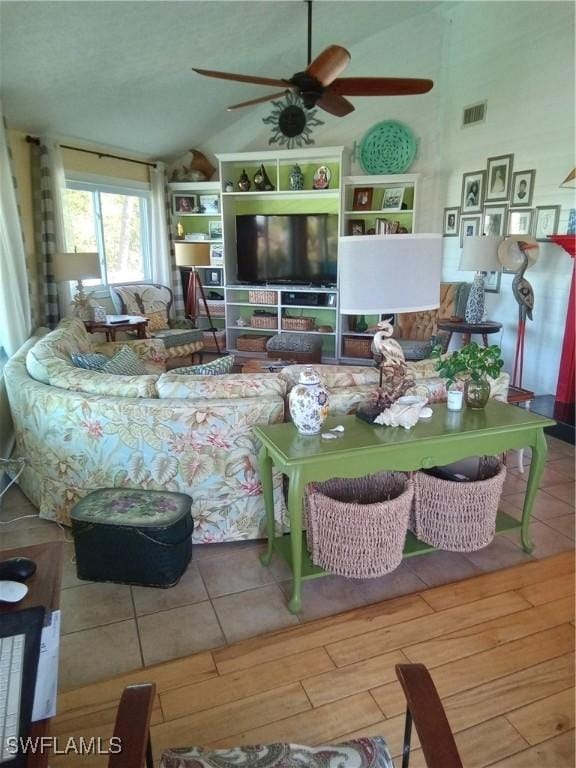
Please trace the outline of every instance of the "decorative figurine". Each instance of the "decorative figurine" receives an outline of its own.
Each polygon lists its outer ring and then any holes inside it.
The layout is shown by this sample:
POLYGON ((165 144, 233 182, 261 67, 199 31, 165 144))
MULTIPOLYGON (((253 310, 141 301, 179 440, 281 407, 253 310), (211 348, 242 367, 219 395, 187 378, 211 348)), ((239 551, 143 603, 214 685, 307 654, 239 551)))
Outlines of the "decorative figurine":
POLYGON ((179 239, 184 239, 184 230, 183 226, 181 222, 177 222, 177 235, 179 239))
POLYGON ((255 188, 260 191, 274 191, 274 186, 271 182, 262 163, 259 169, 254 175, 253 180, 254 180, 255 188))
POLYGON ((290 182, 290 189, 295 190, 304 190, 304 176, 299 165, 295 164, 292 169, 290 175, 289 184, 290 182))
POLYGON ((234 190, 234 186, 232 182, 233 181, 226 181, 225 184, 225 192, 233 192, 234 190))
POLYGON ((330 169, 326 166, 320 166, 314 174, 313 181, 313 188, 319 190, 328 189, 331 178, 331 173, 330 169))
POLYGON ((251 186, 251 182, 244 168, 242 172, 238 181, 238 187, 240 191, 245 192, 249 191, 251 186))

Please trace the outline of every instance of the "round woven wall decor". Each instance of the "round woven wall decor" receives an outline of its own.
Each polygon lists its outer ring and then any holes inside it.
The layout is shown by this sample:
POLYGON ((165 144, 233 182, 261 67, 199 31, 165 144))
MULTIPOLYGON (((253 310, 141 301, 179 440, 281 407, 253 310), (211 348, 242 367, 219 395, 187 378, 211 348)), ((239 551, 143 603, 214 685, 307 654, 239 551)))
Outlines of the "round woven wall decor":
POLYGON ((407 126, 397 121, 384 121, 371 128, 361 141, 359 159, 364 171, 369 174, 403 173, 408 170, 416 155, 417 144, 415 136, 407 126))

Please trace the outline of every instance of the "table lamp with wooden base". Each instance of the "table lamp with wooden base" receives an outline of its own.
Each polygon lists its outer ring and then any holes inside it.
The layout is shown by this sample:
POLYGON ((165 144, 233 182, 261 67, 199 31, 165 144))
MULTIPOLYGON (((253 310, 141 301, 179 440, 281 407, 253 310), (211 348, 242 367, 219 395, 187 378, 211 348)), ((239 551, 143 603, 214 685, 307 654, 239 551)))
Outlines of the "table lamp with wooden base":
POLYGON ((201 242, 189 243, 175 243, 175 258, 177 266, 181 267, 190 268, 185 305, 186 316, 196 323, 198 315, 198 302, 202 301, 209 327, 205 329, 213 334, 214 341, 217 354, 221 355, 217 334, 218 329, 213 324, 203 285, 196 267, 210 266, 210 244, 201 242))

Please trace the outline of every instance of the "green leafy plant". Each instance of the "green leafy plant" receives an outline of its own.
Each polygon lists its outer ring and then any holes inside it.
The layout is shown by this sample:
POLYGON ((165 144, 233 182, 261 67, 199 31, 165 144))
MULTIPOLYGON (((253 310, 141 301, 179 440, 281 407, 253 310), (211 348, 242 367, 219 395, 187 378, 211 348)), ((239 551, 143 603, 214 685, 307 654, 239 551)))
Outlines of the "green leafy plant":
POLYGON ((432 351, 431 356, 436 359, 436 368, 440 375, 448 380, 448 385, 458 380, 469 378, 477 382, 489 376, 496 379, 505 363, 501 357, 501 349, 496 344, 488 347, 479 346, 476 342, 472 342, 448 355, 443 355, 440 346, 436 346, 432 351))

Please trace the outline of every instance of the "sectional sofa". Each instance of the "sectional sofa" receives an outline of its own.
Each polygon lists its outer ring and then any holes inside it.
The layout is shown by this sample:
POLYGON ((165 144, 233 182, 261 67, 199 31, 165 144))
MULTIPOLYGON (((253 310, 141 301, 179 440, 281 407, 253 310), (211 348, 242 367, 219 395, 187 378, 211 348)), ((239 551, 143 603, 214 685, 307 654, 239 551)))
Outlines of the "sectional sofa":
MULTIPOLYGON (((70 512, 76 501, 91 490, 106 487, 134 487, 185 492, 193 497, 194 541, 206 543, 258 538, 264 536, 264 506, 256 462, 258 446, 252 435, 252 426, 283 421, 287 417, 286 396, 298 377, 299 366, 286 367, 280 374, 250 374, 214 376, 182 375, 166 371, 163 343, 153 339, 128 342, 144 362, 148 372, 138 376, 110 375, 73 366, 71 353, 96 351, 111 356, 126 342, 97 344, 78 319, 67 318, 53 332, 38 331, 5 366, 5 379, 16 436, 16 454, 25 457, 28 463, 18 482, 26 496, 38 507, 41 517, 68 525, 70 512)), ((377 383, 377 371, 368 367, 316 366, 329 390, 331 413, 352 413, 360 404, 368 401, 377 383)), ((418 388, 424 386, 435 401, 445 396, 445 382, 435 377, 430 361, 411 364, 418 388)), ((274 475, 274 493, 278 532, 286 526, 281 475, 274 475)), ((493 396, 505 397, 509 377, 505 374, 493 383, 493 396)))

